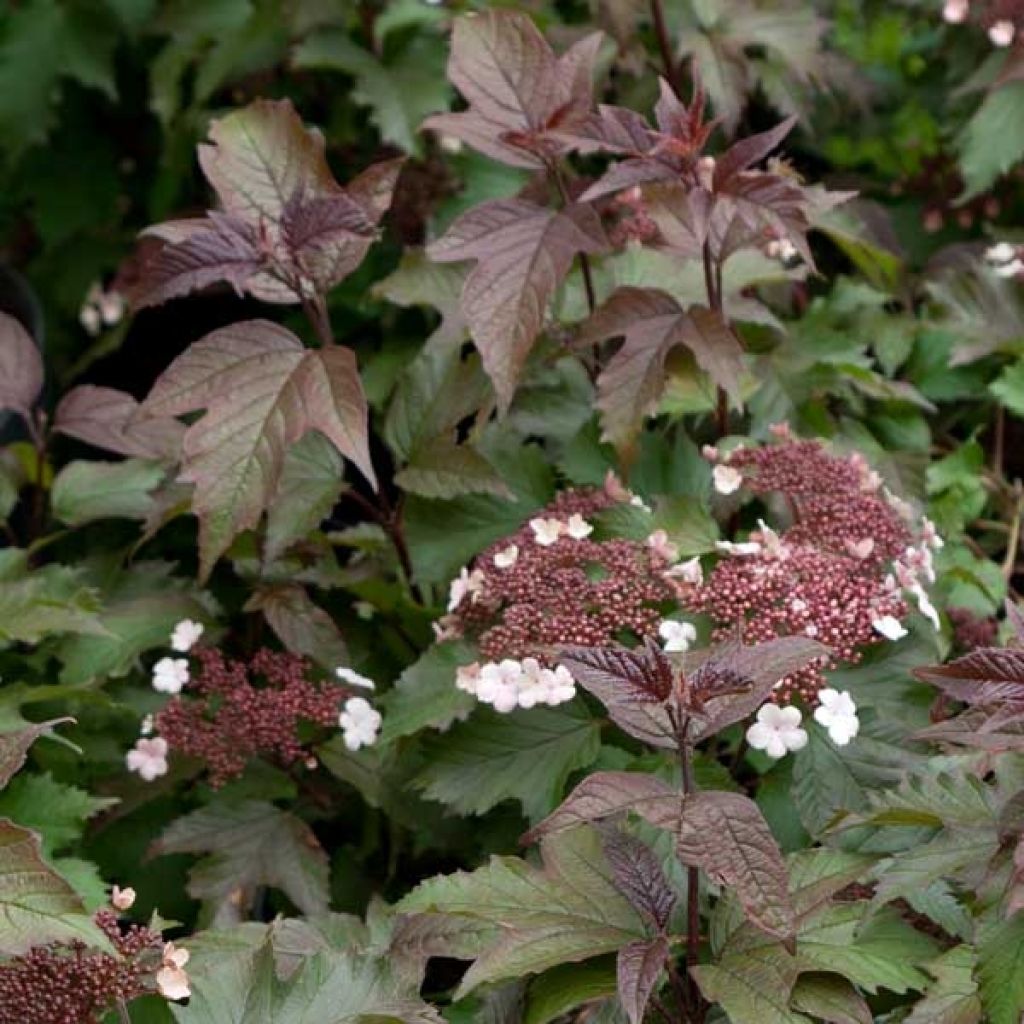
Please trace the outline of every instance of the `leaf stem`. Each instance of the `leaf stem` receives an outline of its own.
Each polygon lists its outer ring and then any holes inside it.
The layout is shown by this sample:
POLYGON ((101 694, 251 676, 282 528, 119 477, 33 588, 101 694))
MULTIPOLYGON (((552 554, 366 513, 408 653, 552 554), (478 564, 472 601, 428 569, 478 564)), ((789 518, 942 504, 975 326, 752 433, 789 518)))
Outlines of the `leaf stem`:
POLYGON ((660 53, 664 67, 665 76, 666 80, 676 94, 680 94, 676 80, 676 66, 674 58, 662 0, 651 0, 651 14, 660 53))
POLYGON ((130 1013, 124 999, 119 997, 116 1004, 119 1018, 122 1024, 132 1024, 130 1013))
MULTIPOLYGON (((699 869, 692 865, 687 867, 687 920, 686 957, 687 971, 685 989, 685 1004, 695 1020, 700 1021, 703 1017, 702 997, 689 970, 699 963, 700 932, 699 901, 699 869)), ((677 730, 678 756, 681 769, 684 803, 686 797, 695 793, 697 788, 693 768, 692 756, 693 750, 689 737, 690 716, 685 716, 677 730)))
POLYGON ((318 339, 324 347, 334 346, 335 341, 325 298, 321 293, 317 292, 312 298, 303 298, 302 307, 315 332, 318 339))
MULTIPOLYGON (((712 252, 710 238, 704 241, 702 255, 704 276, 709 308, 720 314, 724 318, 724 311, 722 291, 722 267, 720 262, 715 260, 712 252)), ((718 437, 724 437, 729 433, 729 416, 728 395, 723 387, 718 386, 716 400, 716 425, 718 437)))
MULTIPOLYGON (((596 293, 593 281, 592 270, 588 255, 584 252, 578 252, 580 264, 589 312, 593 314, 596 309, 596 293)), ((558 191, 564 207, 570 205, 572 201, 561 169, 557 161, 551 160, 548 164, 550 175, 558 191)))

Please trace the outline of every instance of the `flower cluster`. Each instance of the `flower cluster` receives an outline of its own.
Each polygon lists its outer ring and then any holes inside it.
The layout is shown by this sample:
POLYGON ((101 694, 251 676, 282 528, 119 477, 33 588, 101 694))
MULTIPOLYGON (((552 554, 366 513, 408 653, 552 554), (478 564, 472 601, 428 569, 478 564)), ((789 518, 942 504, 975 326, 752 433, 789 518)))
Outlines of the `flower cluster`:
MULTIPOLYGON (((97 1024, 121 1001, 127 1002, 155 988, 168 999, 186 998, 189 994, 186 976, 182 970, 174 988, 166 988, 161 982, 165 948, 160 934, 147 927, 133 924, 122 926, 114 909, 105 908, 94 914, 94 922, 111 942, 115 953, 90 950, 83 942, 57 943, 34 947, 24 954, 0 963, 0 1024, 97 1024)), ((130 907, 129 890, 119 891, 119 910, 130 907)))
POLYGON ((555 706, 570 700, 575 696, 575 683, 567 669, 560 665, 553 669, 545 668, 536 658, 528 657, 521 660, 503 659, 499 662, 475 663, 458 668, 456 676, 456 686, 499 712, 506 713, 519 707, 527 709, 541 705, 555 706))
POLYGON ((961 24, 967 22, 973 16, 985 30, 992 45, 999 48, 1009 47, 1018 37, 1021 27, 1024 22, 1024 4, 1017 0, 957 0, 944 0, 942 11, 943 19, 950 24, 961 24))
POLYGON ((781 681, 774 698, 783 705, 797 696, 813 704, 826 681, 822 671, 839 663, 857 663, 865 647, 906 634, 902 622, 909 612, 905 594, 914 599, 920 611, 938 627, 938 618, 924 587, 935 579, 931 555, 942 543, 927 520, 912 531, 913 510, 883 488, 881 479, 859 454, 840 458, 816 442, 794 440, 780 427, 778 444, 737 450, 724 459, 713 449, 705 453, 717 463, 712 473, 717 491, 730 495, 743 488, 756 495, 779 495, 784 501, 791 523, 779 533, 762 521, 745 542, 718 544, 723 557, 705 581, 694 572, 692 582, 673 573, 681 602, 689 611, 707 613, 717 625, 716 636, 723 636, 739 622, 749 642, 763 642, 779 636, 806 634, 830 648, 829 659, 810 665, 781 681))

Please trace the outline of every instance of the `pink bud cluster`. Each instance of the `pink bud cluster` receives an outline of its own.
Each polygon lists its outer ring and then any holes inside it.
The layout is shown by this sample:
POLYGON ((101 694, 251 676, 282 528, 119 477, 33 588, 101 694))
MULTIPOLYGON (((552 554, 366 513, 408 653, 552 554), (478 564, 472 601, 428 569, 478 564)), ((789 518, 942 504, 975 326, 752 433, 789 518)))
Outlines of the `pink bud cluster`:
POLYGON ((172 751, 198 758, 206 764, 212 786, 218 787, 242 773, 249 759, 260 756, 272 757, 286 766, 312 757, 298 736, 301 721, 335 729, 338 725, 339 705, 346 692, 331 682, 311 680, 308 660, 294 654, 262 649, 246 662, 225 657, 218 649, 197 646, 192 653, 198 665, 185 691, 174 697, 155 717, 155 729, 172 751))
POLYGON ((160 934, 144 926, 131 924, 122 929, 115 911, 104 908, 95 914, 94 921, 110 940, 117 955, 91 950, 80 941, 34 947, 24 954, 0 963, 0 1024, 98 1024, 120 999, 127 1002, 153 989, 154 972, 160 967, 163 944, 160 934))
POLYGON ((438 624, 441 636, 465 636, 476 641, 485 662, 536 658, 542 666, 553 669, 557 666, 557 648, 566 645, 602 646, 629 632, 639 637, 656 637, 663 617, 660 607, 675 601, 673 585, 662 575, 668 567, 669 545, 621 539, 594 540, 588 517, 630 496, 592 489, 564 491, 529 523, 479 554, 464 582, 456 581, 450 613, 438 624))
POLYGON ((717 623, 716 636, 725 636, 740 622, 747 642, 761 642, 788 635, 806 635, 829 647, 829 657, 782 680, 773 698, 784 705, 799 697, 812 704, 827 683, 823 671, 839 664, 855 664, 865 649, 902 630, 900 622, 910 611, 902 591, 908 591, 924 614, 938 622, 923 585, 933 580, 932 549, 942 544, 927 520, 916 537, 910 526, 911 508, 885 490, 879 477, 859 454, 843 457, 828 452, 819 442, 792 440, 786 430, 779 430, 780 444, 739 449, 717 461, 731 472, 716 472, 716 480, 727 480, 729 489, 781 497, 791 521, 778 533, 762 521, 745 543, 719 545, 724 555, 704 582, 678 582, 680 600, 687 609, 709 615, 717 623), (731 470, 743 479, 735 486, 731 470))

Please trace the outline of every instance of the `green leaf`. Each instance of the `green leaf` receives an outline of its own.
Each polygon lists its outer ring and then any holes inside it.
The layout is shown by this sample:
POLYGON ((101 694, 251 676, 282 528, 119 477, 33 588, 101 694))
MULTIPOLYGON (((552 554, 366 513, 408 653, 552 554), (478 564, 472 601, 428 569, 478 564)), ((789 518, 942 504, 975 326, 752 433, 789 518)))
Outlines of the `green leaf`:
POLYGON ((792 1007, 833 1024, 873 1024, 873 1014, 864 999, 848 981, 837 974, 804 974, 798 980, 792 994, 792 1007))
POLYGON ((1024 155, 1024 82, 1013 81, 991 90, 956 139, 965 187, 961 200, 972 197, 988 189, 999 176, 1009 171, 1024 155))
POLYGON ((616 992, 616 975, 614 963, 605 957, 578 964, 564 965, 552 968, 532 980, 527 991, 523 1024, 547 1024, 583 1003, 588 1003, 603 997, 614 996, 616 992))
POLYGON ((153 854, 192 853, 207 855, 191 869, 188 891, 194 898, 211 901, 218 913, 226 909, 234 892, 265 885, 281 889, 302 912, 310 915, 325 912, 328 904, 328 871, 327 858, 311 829, 297 817, 266 802, 248 800, 233 804, 216 802, 176 820, 152 846, 153 854))
POLYGON ((797 975, 796 962, 780 949, 768 955, 749 957, 739 954, 726 955, 716 964, 699 966, 690 970, 706 1000, 720 1004, 733 1024, 809 1024, 809 1019, 789 1008, 790 997, 797 975))
POLYGON ((100 636, 106 635, 98 616, 99 603, 94 590, 84 585, 81 574, 78 570, 50 563, 23 578, 5 582, 0 589, 0 640, 36 643, 47 636, 65 633, 78 633, 100 636))
POLYGON ((86 914, 84 906, 69 884, 48 866, 41 857, 39 839, 31 832, 0 818, 0 955, 19 955, 33 946, 54 942, 80 940, 91 946, 107 949, 110 943, 86 914))
POLYGON ((628 943, 647 937, 642 919, 615 887, 596 832, 587 827, 546 838, 542 844, 542 869, 515 858, 493 857, 489 864, 471 873, 462 872, 425 881, 397 905, 400 912, 453 915, 497 928, 495 936, 464 977, 455 998, 460 998, 479 985, 517 977, 614 951, 628 943))
POLYGON ((118 803, 117 799, 95 797, 83 789, 57 782, 48 774, 24 774, 14 779, 0 795, 0 816, 8 819, 17 825, 33 830, 41 836, 43 854, 48 857, 68 846, 82 835, 86 821, 101 811, 118 803))
MULTIPOLYGON (((460 298, 466 272, 457 265, 438 264, 428 259, 422 249, 406 248, 396 269, 384 279, 375 283, 371 290, 372 294, 403 307, 424 306, 436 309, 440 316, 440 324, 424 343, 425 352, 459 345, 467 337, 467 328, 460 306, 460 298)), ((426 356, 417 357, 417 363, 426 356)))
POLYGON ((981 929, 977 944, 978 959, 977 976, 982 1002, 989 1024, 1018 1024, 1024 1009, 1024 914, 1018 913, 1006 921, 988 921, 981 929))
POLYGON ((1005 368, 998 377, 989 385, 989 389, 1009 411, 1019 417, 1024 417, 1024 359, 1019 359, 1005 368))
POLYGON ((507 799, 519 800, 527 817, 535 821, 551 811, 561 797, 569 774, 592 763, 598 754, 600 725, 579 701, 555 708, 537 708, 507 716, 486 709, 442 735, 426 739, 424 750, 425 765, 415 781, 427 798, 439 800, 461 814, 481 814, 507 799))
POLYGON ((978 1024, 982 1015, 982 1008, 974 973, 977 956, 975 950, 965 944, 952 948, 926 967, 935 979, 928 987, 924 998, 915 1005, 904 1024, 978 1024))
POLYGON ((111 518, 146 519, 150 512, 152 504, 150 493, 164 480, 165 470, 160 464, 140 459, 129 459, 119 462, 106 462, 79 460, 70 463, 59 472, 54 480, 51 496, 52 515, 69 526, 79 526, 92 521, 111 518))
POLYGON ((454 686, 457 667, 473 662, 476 650, 463 642, 455 641, 432 646, 415 662, 405 670, 383 699, 383 723, 379 743, 386 745, 401 737, 410 735, 427 728, 445 730, 455 721, 462 718, 476 707, 475 698, 454 686))

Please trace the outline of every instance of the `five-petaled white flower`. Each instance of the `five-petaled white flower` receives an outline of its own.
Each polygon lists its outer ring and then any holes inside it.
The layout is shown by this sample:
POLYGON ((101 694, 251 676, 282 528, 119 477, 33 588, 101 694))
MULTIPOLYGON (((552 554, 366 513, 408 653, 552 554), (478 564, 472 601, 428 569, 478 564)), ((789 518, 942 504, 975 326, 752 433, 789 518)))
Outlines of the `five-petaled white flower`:
POLYGON ((563 533, 565 528, 564 524, 559 520, 554 518, 538 518, 530 519, 529 526, 533 532, 536 543, 542 546, 550 546, 556 543, 563 533))
POLYGON ((356 672, 351 668, 344 666, 340 666, 335 669, 336 676, 343 681, 360 688, 371 690, 375 690, 375 683, 371 679, 356 672))
POLYGON ((178 658, 164 657, 153 666, 152 686, 157 691, 170 694, 178 694, 189 681, 189 664, 186 658, 178 658))
POLYGON ((658 629, 659 635, 664 642, 664 651, 669 652, 686 652, 696 638, 696 629, 692 624, 670 619, 666 619, 661 622, 658 629))
POLYGON ((801 750, 808 743, 808 733, 800 727, 801 715, 799 709, 793 706, 780 707, 772 703, 766 703, 758 710, 755 722, 747 729, 746 738, 752 748, 762 750, 772 759, 781 759, 787 752, 801 750))
POLYGON ((897 641, 906 636, 908 632, 897 618, 891 615, 886 615, 873 620, 872 625, 875 631, 884 637, 892 641, 897 641))
POLYGON ((1013 22, 1007 19, 1002 19, 992 24, 988 31, 988 35, 991 42, 996 46, 1001 48, 1009 46, 1013 42, 1016 32, 1016 30, 1013 22))
POLYGON ((485 580, 483 572, 477 568, 471 572, 463 566, 458 577, 453 580, 450 586, 447 612, 453 612, 466 596, 470 596, 474 602, 483 590, 485 580))
POLYGON ((476 691, 478 699, 493 706, 497 712, 508 713, 518 706, 522 668, 521 663, 513 659, 503 659, 500 663, 486 663, 481 669, 476 691))
POLYGON ((822 688, 817 695, 821 705, 813 711, 815 720, 827 729, 830 738, 837 746, 845 746, 858 734, 859 728, 856 705, 848 692, 836 690, 832 688, 822 688))
POLYGON ((168 751, 168 744, 161 736, 151 738, 142 738, 137 741, 134 748, 126 754, 125 762, 129 771, 139 774, 143 780, 148 782, 167 773, 168 769, 167 755, 168 751))
POLYGON ((586 521, 582 515, 578 513, 574 513, 569 518, 567 522, 565 531, 571 539, 582 540, 589 536, 593 531, 593 526, 586 521))
POLYGON ((191 994, 189 979, 184 969, 190 958, 188 950, 180 948, 169 942, 165 944, 162 956, 162 966, 156 973, 155 978, 158 990, 163 997, 169 1000, 181 1000, 189 998, 191 994))
POLYGON ((136 898, 136 892, 132 887, 120 888, 117 884, 113 885, 110 901, 112 906, 116 909, 122 911, 127 911, 134 905, 136 898))
POLYGON ((514 543, 494 554, 493 561, 495 566, 500 569, 504 569, 512 567, 518 559, 519 553, 519 547, 514 543))
POLYGON ((352 697, 346 700, 343 710, 339 716, 339 724, 343 731, 343 741, 349 750, 356 751, 365 746, 370 746, 375 743, 382 721, 382 715, 363 697, 352 697))
POLYGON ((181 653, 187 653, 200 639, 204 631, 204 624, 190 619, 184 619, 175 626, 170 639, 171 648, 175 651, 181 653))
POLYGON ((717 492, 724 495, 729 495, 739 490, 743 483, 743 477, 741 472, 735 468, 726 464, 720 464, 715 466, 712 473, 714 487, 717 492))
POLYGON ((943 9, 943 19, 950 24, 959 24, 965 21, 969 12, 969 0, 946 0, 943 9))

